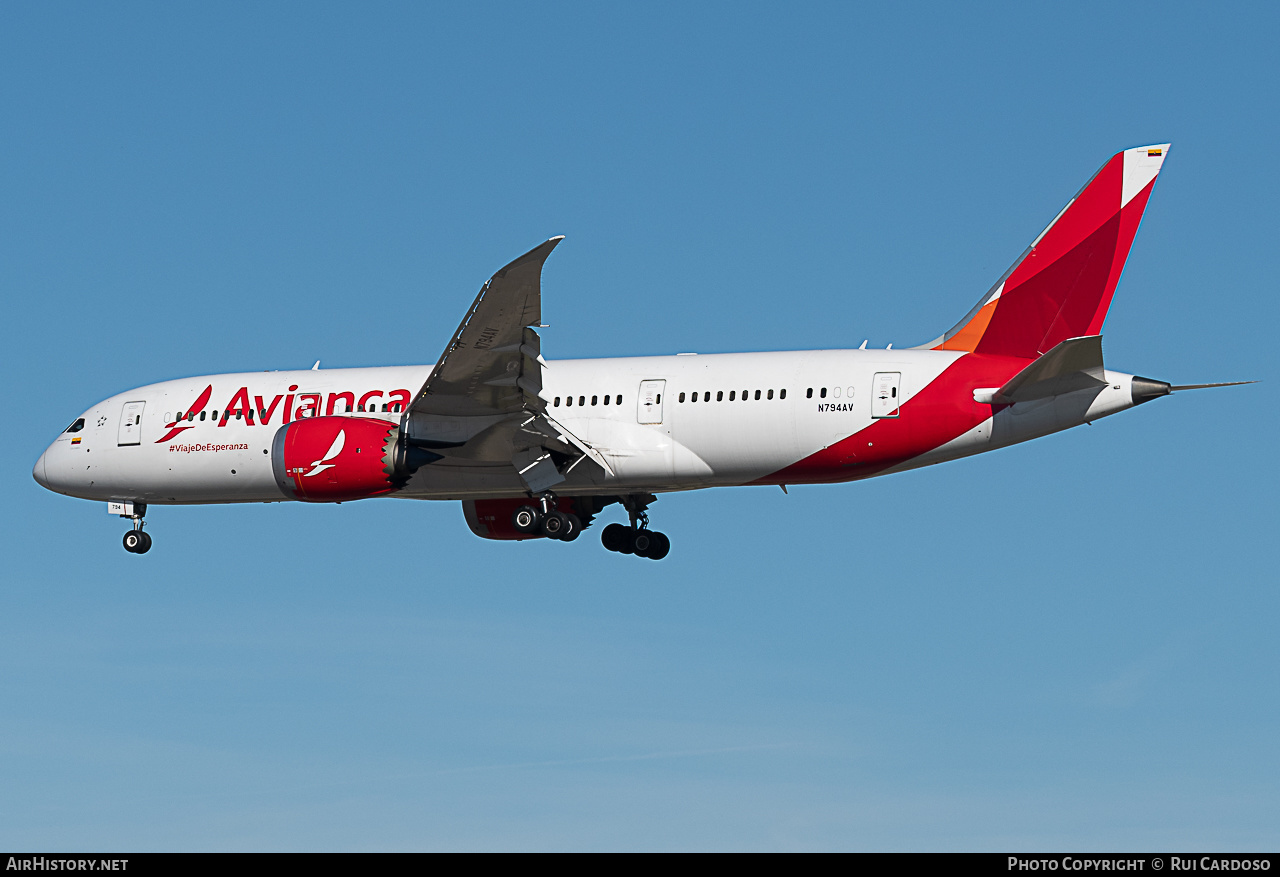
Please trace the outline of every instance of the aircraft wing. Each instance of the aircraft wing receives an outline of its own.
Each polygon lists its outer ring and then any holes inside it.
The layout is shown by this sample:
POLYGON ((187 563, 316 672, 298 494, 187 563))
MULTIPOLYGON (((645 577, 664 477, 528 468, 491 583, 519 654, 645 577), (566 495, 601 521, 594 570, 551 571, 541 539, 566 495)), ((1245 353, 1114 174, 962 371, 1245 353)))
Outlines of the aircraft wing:
POLYGON ((533 327, 541 323, 540 277, 544 261, 564 237, 557 235, 499 270, 482 288, 438 362, 409 408, 411 413, 456 416, 492 415, 532 410, 541 413, 546 405, 540 397, 542 364, 539 337, 533 327))
POLYGON ((438 362, 412 402, 406 420, 409 444, 460 463, 511 464, 529 491, 536 493, 564 480, 569 471, 587 458, 612 476, 612 469, 600 454, 556 422, 546 413, 546 402, 541 398, 543 361, 540 352, 540 339, 534 328, 541 323, 541 273, 545 260, 564 237, 557 235, 500 269, 482 288, 438 362))

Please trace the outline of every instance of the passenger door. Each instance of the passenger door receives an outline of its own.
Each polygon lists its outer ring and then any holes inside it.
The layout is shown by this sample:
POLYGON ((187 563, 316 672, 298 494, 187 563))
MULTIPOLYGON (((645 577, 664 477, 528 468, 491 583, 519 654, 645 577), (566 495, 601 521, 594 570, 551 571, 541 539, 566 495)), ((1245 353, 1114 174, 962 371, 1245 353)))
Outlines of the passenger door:
POLYGON ((874 374, 872 398, 872 418, 895 418, 899 416, 899 397, 901 378, 901 372, 883 372, 874 374))
POLYGON ((133 401, 124 403, 118 435, 118 446, 139 445, 141 441, 141 426, 145 401, 133 401))
POLYGON ((640 383, 637 417, 639 424, 663 424, 662 399, 665 388, 665 380, 645 380, 640 383))

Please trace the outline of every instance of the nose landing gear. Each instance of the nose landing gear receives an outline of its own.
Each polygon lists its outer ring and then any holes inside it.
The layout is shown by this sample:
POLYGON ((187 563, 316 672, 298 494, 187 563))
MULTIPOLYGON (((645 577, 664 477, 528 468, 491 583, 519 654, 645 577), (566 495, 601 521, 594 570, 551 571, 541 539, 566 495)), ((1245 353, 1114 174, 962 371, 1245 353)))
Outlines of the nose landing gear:
POLYGON ((146 510, 146 503, 124 504, 128 512, 119 517, 130 518, 133 523, 133 529, 125 534, 123 538, 123 546, 126 551, 137 554, 145 554, 152 547, 152 537, 143 529, 145 525, 143 520, 146 510))
POLYGON ((152 542, 150 535, 143 530, 139 528, 126 533, 123 539, 123 545, 126 551, 138 554, 144 554, 151 548, 152 542))

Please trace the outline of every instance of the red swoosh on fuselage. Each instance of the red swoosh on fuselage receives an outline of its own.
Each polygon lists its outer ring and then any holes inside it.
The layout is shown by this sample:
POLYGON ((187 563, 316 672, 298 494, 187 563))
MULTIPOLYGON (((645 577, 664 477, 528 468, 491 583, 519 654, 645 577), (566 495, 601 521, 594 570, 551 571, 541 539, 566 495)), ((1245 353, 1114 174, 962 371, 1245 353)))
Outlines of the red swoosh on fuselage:
MULTIPOLYGON (((200 395, 192 406, 185 414, 192 415, 201 413, 211 397, 212 391, 211 383, 200 395)), ((154 443, 162 443, 168 441, 185 430, 194 428, 190 426, 177 427, 178 419, 166 425, 166 429, 171 430, 154 443)))
POLYGON ((973 400, 973 391, 980 388, 999 387, 1033 361, 1017 357, 977 354, 966 354, 946 368, 941 374, 902 405, 898 417, 877 420, 864 429, 777 472, 756 480, 752 484, 787 484, 843 482, 870 477, 941 446, 974 428, 1004 406, 978 403, 973 400))

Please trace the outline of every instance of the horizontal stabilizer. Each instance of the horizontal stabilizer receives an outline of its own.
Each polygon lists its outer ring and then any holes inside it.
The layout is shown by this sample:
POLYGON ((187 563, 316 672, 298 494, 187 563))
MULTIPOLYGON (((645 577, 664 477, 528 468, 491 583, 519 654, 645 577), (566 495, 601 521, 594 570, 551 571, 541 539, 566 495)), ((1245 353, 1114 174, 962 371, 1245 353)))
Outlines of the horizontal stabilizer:
POLYGON ((1079 390, 1101 387, 1107 383, 1104 367, 1100 334, 1064 340, 1026 367, 995 392, 989 392, 989 401, 1000 404, 1010 404, 1055 396, 1079 390))

